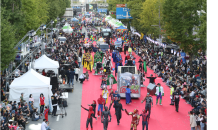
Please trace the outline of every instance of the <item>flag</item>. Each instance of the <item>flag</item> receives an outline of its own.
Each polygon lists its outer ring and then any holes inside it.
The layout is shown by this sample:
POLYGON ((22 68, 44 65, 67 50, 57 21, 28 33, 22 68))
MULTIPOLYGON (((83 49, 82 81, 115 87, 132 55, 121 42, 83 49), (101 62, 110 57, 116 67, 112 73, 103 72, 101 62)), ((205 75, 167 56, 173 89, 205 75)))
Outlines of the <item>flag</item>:
POLYGON ((143 39, 144 34, 142 32, 141 35, 140 40, 143 39))
POLYGON ((144 72, 147 73, 146 61, 144 61, 144 72))

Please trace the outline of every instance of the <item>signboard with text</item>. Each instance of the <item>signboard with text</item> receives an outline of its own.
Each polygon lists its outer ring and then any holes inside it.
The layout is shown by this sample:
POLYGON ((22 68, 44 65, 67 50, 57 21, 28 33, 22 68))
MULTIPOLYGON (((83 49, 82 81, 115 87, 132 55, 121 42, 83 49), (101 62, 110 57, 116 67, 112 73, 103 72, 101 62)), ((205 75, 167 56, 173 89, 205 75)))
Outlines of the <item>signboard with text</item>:
POLYGON ((117 7, 116 10, 116 19, 133 19, 131 15, 130 14, 130 9, 125 7, 117 7))

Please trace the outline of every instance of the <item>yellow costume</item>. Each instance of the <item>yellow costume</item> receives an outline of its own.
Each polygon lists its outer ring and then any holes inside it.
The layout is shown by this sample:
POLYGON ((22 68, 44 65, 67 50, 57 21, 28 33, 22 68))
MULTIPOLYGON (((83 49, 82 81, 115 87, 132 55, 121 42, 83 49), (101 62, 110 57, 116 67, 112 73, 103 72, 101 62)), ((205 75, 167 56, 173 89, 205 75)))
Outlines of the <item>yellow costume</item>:
POLYGON ((86 67, 88 68, 86 69, 92 71, 93 67, 93 62, 94 64, 93 58, 90 52, 89 54, 88 52, 86 60, 87 62, 85 63, 87 63, 86 67))

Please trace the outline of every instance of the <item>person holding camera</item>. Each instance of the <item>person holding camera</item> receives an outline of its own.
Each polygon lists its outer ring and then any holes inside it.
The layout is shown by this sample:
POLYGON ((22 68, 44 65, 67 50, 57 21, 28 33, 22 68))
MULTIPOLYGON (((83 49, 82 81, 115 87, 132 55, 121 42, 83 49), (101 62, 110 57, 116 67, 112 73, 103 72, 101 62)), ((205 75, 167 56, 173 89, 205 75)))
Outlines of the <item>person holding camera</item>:
POLYGON ((41 125, 41 130, 51 130, 51 128, 49 126, 49 122, 46 121, 46 119, 43 119, 43 121, 41 125))

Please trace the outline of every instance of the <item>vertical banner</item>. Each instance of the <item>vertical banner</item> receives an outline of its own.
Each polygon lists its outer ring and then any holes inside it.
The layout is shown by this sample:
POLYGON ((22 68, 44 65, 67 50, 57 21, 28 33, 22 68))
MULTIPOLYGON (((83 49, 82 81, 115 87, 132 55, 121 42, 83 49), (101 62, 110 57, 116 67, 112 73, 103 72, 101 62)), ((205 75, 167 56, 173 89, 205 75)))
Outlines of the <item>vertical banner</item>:
POLYGON ((185 52, 181 52, 181 57, 184 65, 186 62, 186 58, 185 60, 186 54, 185 52))

